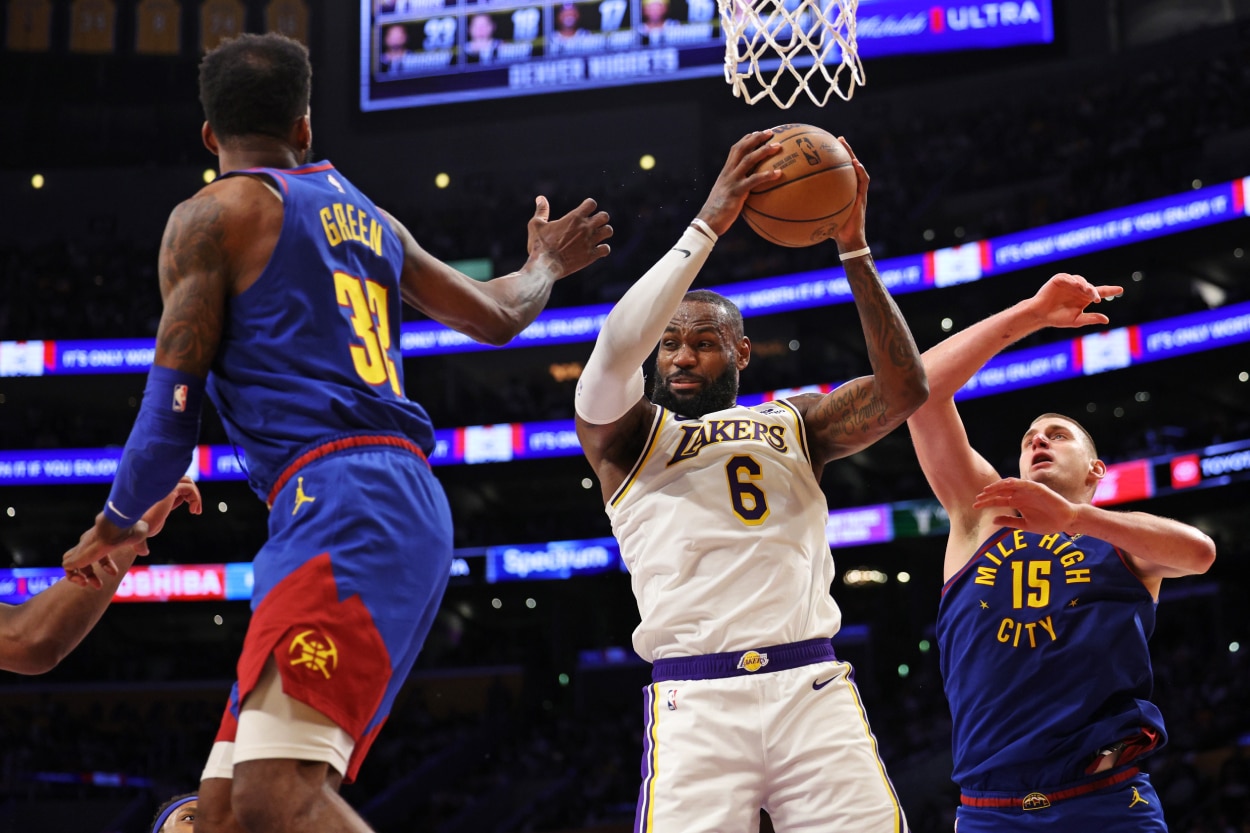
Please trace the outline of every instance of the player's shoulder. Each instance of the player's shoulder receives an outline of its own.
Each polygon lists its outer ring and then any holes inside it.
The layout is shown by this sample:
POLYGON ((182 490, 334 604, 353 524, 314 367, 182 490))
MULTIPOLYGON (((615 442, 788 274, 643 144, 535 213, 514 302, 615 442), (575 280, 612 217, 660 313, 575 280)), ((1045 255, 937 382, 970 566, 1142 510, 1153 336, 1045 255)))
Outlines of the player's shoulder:
POLYGON ((221 177, 206 185, 191 199, 206 198, 214 200, 229 208, 248 208, 254 203, 265 205, 280 205, 283 199, 282 195, 278 192, 276 180, 263 172, 256 171, 221 177))
POLYGON ((751 407, 751 410, 761 414, 770 415, 793 416, 804 419, 808 410, 820 401, 822 395, 809 392, 776 398, 751 407))
POLYGON ((171 221, 203 228, 215 227, 224 229, 256 223, 268 214, 281 215, 282 203, 259 178, 251 176, 233 176, 219 179, 205 186, 193 195, 176 206, 171 213, 171 221))
POLYGON ((208 257, 211 252, 223 263, 233 263, 238 253, 255 251, 258 246, 271 245, 283 226, 283 202, 277 198, 262 184, 249 177, 240 176, 221 179, 207 185, 175 207, 170 214, 162 242, 162 249, 175 258, 193 253, 200 257, 208 257))

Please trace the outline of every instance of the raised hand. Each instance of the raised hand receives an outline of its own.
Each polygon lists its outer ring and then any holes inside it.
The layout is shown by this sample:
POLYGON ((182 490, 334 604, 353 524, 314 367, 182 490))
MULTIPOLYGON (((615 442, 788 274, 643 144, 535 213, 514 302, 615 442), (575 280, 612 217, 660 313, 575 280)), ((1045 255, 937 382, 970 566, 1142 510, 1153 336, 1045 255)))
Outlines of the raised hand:
POLYGON ((120 570, 113 556, 126 548, 133 548, 134 555, 147 555, 149 551, 146 540, 160 532, 170 512, 185 502, 194 515, 202 512, 202 502, 197 486, 185 475, 169 494, 145 513, 143 517, 131 527, 124 529, 118 528, 104 517, 103 513, 98 514, 92 527, 82 534, 78 543, 64 554, 62 564, 68 580, 83 587, 102 588, 102 583, 96 569, 110 576, 118 575, 120 570))
POLYGON ((1029 301, 1034 312, 1045 325, 1058 328, 1071 328, 1108 323, 1110 318, 1100 313, 1086 312, 1085 307, 1123 294, 1123 287, 1111 285, 1093 285, 1082 276, 1065 273, 1059 273, 1050 278, 1029 301))
POLYGON ((866 211, 867 193, 870 182, 870 178, 866 170, 855 154, 850 145, 844 137, 837 137, 850 156, 857 179, 857 190, 855 200, 847 212, 846 218, 837 227, 831 236, 837 243, 841 251, 855 251, 867 247, 866 228, 866 211))
POLYGON ((718 236, 726 233, 741 212, 747 198, 752 190, 781 177, 783 173, 779 170, 756 171, 762 161, 782 151, 780 145, 770 143, 773 133, 771 129, 748 134, 733 145, 704 205, 697 216, 705 222, 718 236))
POLYGON ((188 504, 188 511, 195 516, 202 513, 202 498, 195 482, 189 477, 184 475, 174 489, 163 499, 144 514, 142 520, 148 524, 148 530, 147 537, 154 537, 160 533, 168 517, 173 510, 184 504, 188 504))
POLYGON ((531 261, 544 258, 559 279, 583 268, 610 253, 610 247, 605 241, 613 235, 608 213, 597 210, 596 200, 587 198, 576 208, 556 220, 549 220, 550 207, 546 197, 538 196, 535 212, 528 225, 528 250, 531 261))
POLYGON ((993 522, 997 525, 1043 534, 1049 534, 1068 530, 1076 520, 1078 505, 1071 502, 1044 484, 1015 478, 1005 478, 986 485, 975 498, 973 509, 1000 507, 1007 509, 1007 513, 994 517, 993 522))

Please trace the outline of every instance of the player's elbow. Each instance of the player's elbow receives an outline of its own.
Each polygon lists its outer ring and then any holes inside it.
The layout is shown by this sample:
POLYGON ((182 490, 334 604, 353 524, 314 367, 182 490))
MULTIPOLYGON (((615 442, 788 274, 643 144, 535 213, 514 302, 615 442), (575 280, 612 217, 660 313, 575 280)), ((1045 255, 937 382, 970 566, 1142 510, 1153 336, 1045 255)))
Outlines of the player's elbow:
POLYGON ((487 318, 483 316, 475 319, 467 318, 456 320, 442 320, 444 324, 477 342, 495 347, 504 346, 519 332, 519 328, 510 327, 503 319, 487 318))
POLYGON ((1193 574, 1202 574, 1207 572, 1214 563, 1216 556, 1216 548, 1213 540, 1204 533, 1198 532, 1198 539, 1195 543, 1191 559, 1192 570, 1193 574))
POLYGON ((479 342, 496 347, 500 347, 507 344, 514 338, 527 326, 528 322, 511 315, 506 310, 500 310, 494 315, 486 317, 476 323, 469 335, 479 342))
POLYGON ((62 645, 58 640, 38 637, 25 637, 20 634, 7 634, 0 638, 0 667, 14 673, 31 676, 47 673, 57 666, 69 652, 69 646, 62 645))
POLYGON ((502 347, 509 343, 516 335, 516 331, 493 330, 491 331, 484 331, 476 340, 494 347, 502 347))

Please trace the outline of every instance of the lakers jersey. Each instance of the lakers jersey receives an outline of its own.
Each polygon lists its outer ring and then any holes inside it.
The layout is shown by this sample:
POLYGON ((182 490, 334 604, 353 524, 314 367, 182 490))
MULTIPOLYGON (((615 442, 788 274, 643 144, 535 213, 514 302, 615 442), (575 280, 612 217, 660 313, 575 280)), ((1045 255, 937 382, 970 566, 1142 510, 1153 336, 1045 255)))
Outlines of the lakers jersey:
POLYGON ((281 233, 268 264, 252 287, 230 299, 221 343, 206 388, 234 445, 243 450, 251 486, 264 500, 277 476, 301 449, 334 436, 363 432, 396 434, 410 439, 428 453, 434 445, 433 428, 424 408, 406 399, 399 339, 401 304, 399 277, 403 259, 402 246, 380 210, 326 161, 291 169, 251 169, 231 174, 262 175, 279 192, 285 210, 281 233))
POLYGON ((605 507, 631 578, 641 618, 633 639, 635 651, 645 660, 697 655, 831 637, 840 627, 841 614, 830 593, 834 567, 826 534, 829 508, 811 467, 802 419, 789 402, 780 400, 752 407, 736 406, 695 419, 683 418, 659 407, 641 458, 605 507))
POLYGON ((1100 749, 1149 729, 1164 737, 1162 716, 1151 702, 1152 671, 1147 642, 1155 624, 1155 601, 1113 544, 1090 537, 1000 529, 979 547, 973 559, 944 586, 937 622, 941 669, 953 719, 954 781, 966 789, 1018 791, 1065 783, 1084 775, 1100 749))

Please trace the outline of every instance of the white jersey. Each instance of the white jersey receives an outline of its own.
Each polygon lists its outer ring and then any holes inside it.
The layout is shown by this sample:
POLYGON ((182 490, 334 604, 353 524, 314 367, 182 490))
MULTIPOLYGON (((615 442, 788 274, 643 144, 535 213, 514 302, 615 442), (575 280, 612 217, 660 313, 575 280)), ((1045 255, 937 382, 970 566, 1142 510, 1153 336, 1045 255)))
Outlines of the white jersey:
POLYGON ((642 621, 632 636, 635 651, 646 661, 770 646, 835 635, 842 616, 830 593, 834 567, 826 533, 828 506, 810 463, 803 421, 790 402, 779 400, 748 408, 740 405, 689 420, 659 407, 642 456, 605 507, 631 578, 642 621))

